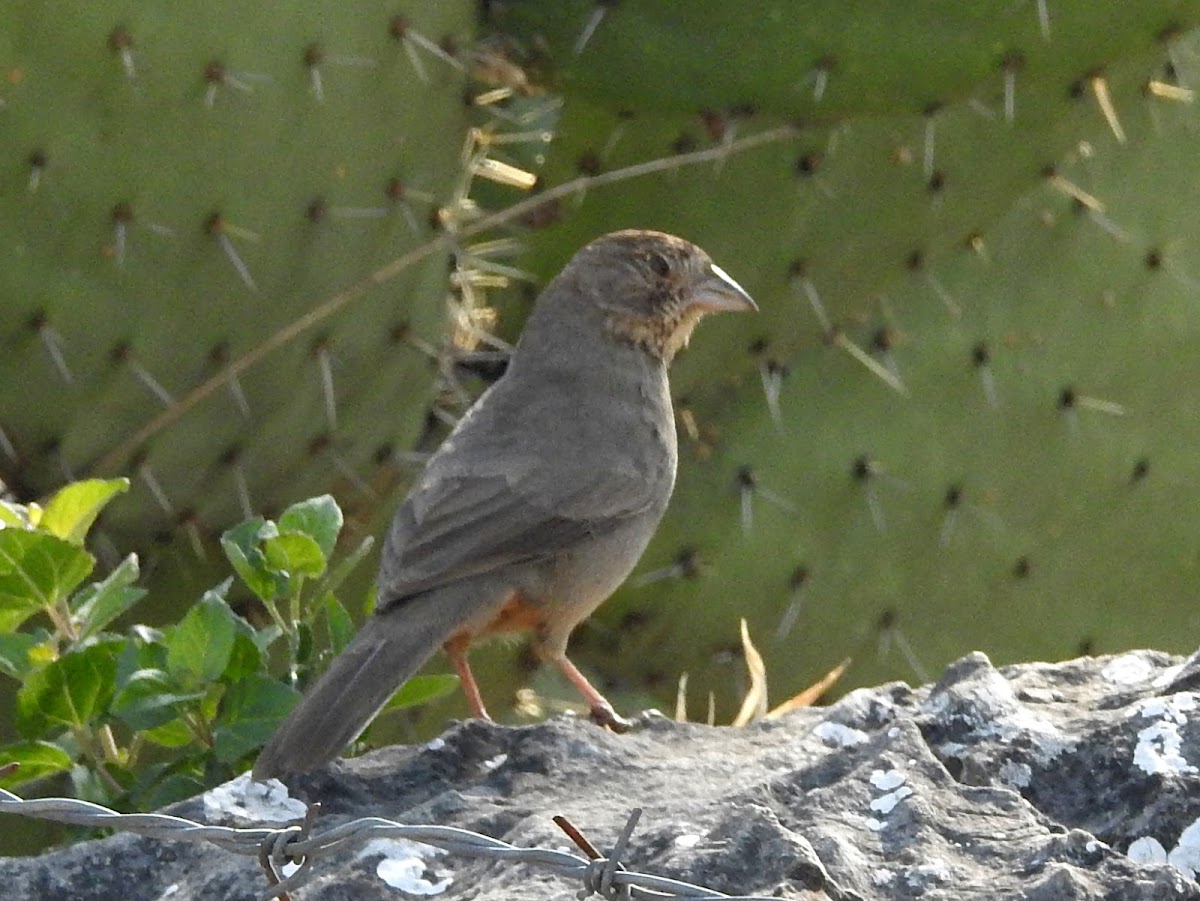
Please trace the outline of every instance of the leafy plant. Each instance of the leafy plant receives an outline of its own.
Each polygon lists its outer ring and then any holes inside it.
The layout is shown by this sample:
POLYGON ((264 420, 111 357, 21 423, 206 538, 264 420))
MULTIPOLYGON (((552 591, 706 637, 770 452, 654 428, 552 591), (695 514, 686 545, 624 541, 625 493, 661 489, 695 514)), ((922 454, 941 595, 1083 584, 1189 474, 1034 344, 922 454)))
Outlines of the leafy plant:
MULTIPOLYGON (((328 655, 342 649, 354 631, 352 615, 334 593, 372 546, 369 538, 341 557, 335 551, 344 517, 336 502, 327 495, 293 504, 275 521, 255 516, 225 532, 221 543, 238 578, 258 599, 267 615, 260 624, 235 613, 228 599, 235 583, 232 576, 204 593, 177 623, 161 628, 117 625, 143 597, 137 556, 132 553, 102 579, 85 584, 97 562, 84 546, 88 529, 106 504, 129 488, 127 479, 78 481, 63 488, 45 505, 0 503, 0 671, 19 683, 15 721, 21 740, 0 748, 0 764, 20 763, 1 783, 8 787, 70 772, 77 794, 144 810, 193 793, 239 772, 290 708, 305 683, 328 655)), ((454 676, 429 676, 412 682, 392 701, 392 707, 414 705, 452 689, 454 676)))

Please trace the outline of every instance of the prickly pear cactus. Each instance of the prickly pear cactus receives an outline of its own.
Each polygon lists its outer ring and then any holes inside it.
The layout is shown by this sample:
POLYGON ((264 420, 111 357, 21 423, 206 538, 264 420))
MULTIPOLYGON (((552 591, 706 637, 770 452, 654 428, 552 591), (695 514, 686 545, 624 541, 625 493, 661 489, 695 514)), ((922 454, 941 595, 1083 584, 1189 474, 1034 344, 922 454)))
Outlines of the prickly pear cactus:
MULTIPOLYGON (((384 516, 397 453, 416 447, 444 387, 453 412, 470 398, 441 349, 517 335, 529 294, 478 302, 526 269, 545 280, 586 240, 617 227, 660 227, 697 240, 757 296, 763 314, 704 327, 673 373, 685 453, 674 505, 639 574, 579 635, 580 658, 615 688, 669 703, 679 672, 689 671, 693 700, 715 692, 726 717, 741 687, 738 618, 747 617, 778 697, 853 655, 852 681, 922 677, 964 650, 981 648, 1004 660, 1131 646, 1191 647, 1199 522, 1196 399, 1187 375, 1197 315, 1193 90, 1200 82, 1200 2, 1030 0, 903 7, 874 0, 737 3, 411 3, 410 8, 247 10, 227 4, 0 10, 0 294, 4 302, 0 478, 31 497, 71 475, 133 473, 141 495, 112 509, 103 526, 123 546, 161 532, 185 551, 240 515, 327 490, 384 516), (537 170, 540 200, 501 220, 476 217, 509 204, 537 170), (529 250, 516 262, 496 260, 515 249, 514 230, 529 250), (468 156, 460 155, 469 123, 482 119, 468 156), (456 318, 445 324, 449 269, 456 318), (479 13, 486 37, 470 47, 479 13)), ((511 651, 483 655, 507 666, 511 651)))
POLYGON ((336 486, 347 503, 372 503, 394 479, 393 453, 410 447, 423 430, 446 326, 447 247, 339 307, 341 292, 433 238, 463 179, 462 151, 470 118, 461 98, 468 78, 457 52, 471 41, 475 27, 471 3, 361 4, 337 14, 324 4, 206 3, 6 4, 0 12, 0 301, 3 305, 0 419, 0 479, 24 497, 34 497, 75 476, 123 473, 135 478, 134 492, 106 514, 102 532, 123 552, 161 535, 189 557, 233 521, 336 486))
POLYGON ((760 301, 761 316, 702 328, 673 375, 685 447, 674 504, 637 577, 579 634, 580 655, 617 686, 669 703, 680 671, 689 671, 694 716, 711 690, 728 716, 741 688, 740 617, 764 654, 775 700, 851 656, 851 682, 926 678, 952 657, 978 647, 1005 661, 1145 645, 1183 650, 1194 647, 1200 476, 1198 400, 1187 374, 1194 365, 1200 262, 1192 239, 1197 203, 1194 93, 1200 79, 1195 3, 1030 2, 905 8, 871 2, 737 5, 714 3, 507 3, 491 20, 533 73, 565 98, 543 188, 589 176, 614 182, 568 193, 532 237, 528 266, 545 275, 585 239, 612 228, 638 226, 676 231, 704 245, 760 301), (622 181, 615 172, 656 158, 659 171, 622 181))

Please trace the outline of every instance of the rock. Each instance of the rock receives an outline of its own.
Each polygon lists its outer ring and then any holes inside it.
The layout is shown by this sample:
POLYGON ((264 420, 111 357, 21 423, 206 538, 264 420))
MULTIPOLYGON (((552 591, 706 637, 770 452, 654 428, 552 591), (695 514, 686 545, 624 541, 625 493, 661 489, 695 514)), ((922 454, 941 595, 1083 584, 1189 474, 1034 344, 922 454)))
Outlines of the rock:
MULTIPOLYGON (((807 709, 741 729, 675 723, 651 714, 638 731, 617 736, 571 716, 521 728, 462 722, 426 746, 388 748, 293 781, 292 796, 322 803, 316 833, 362 816, 463 827, 521 846, 578 851, 550 819, 563 814, 605 853, 636 806, 645 811, 621 861, 628 868, 739 895, 845 899, 1023 899, 1027 901, 1200 899, 1200 729, 1197 725, 1200 654, 1187 660, 1141 650, 1116 657, 995 668, 981 653, 955 662, 935 685, 914 690, 900 683, 854 691, 830 707, 807 709)), ((123 834, 30 858, 0 860, 3 898, 138 901, 257 898, 267 885, 256 861, 204 843, 155 840, 123 834)), ((424 896, 502 901, 568 898, 583 886, 525 862, 470 859, 409 841, 379 840, 314 861, 311 879, 292 897, 330 901, 424 896)), ((296 816, 295 802, 243 778, 171 809, 178 816, 233 825, 258 825, 236 817, 296 816)))

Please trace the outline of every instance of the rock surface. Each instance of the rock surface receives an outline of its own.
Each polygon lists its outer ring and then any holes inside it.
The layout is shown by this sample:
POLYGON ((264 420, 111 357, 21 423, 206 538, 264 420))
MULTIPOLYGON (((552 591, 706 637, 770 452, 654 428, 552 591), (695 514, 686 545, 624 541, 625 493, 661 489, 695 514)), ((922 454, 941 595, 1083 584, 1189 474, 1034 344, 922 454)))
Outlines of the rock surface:
MULTIPOLYGON (((525 728, 462 722, 426 746, 388 748, 294 782, 292 795, 322 804, 317 833, 362 815, 462 827, 520 845, 576 851, 550 819, 564 814, 604 852, 610 847, 634 806, 645 812, 621 861, 631 870, 679 879, 735 895, 849 899, 1147 899, 1200 899, 1200 710, 1200 654, 1186 660, 1144 650, 1114 657, 995 668, 979 653, 954 663, 937 684, 914 690, 900 683, 855 691, 830 707, 808 709, 743 729, 713 728, 650 717, 634 734, 615 735, 568 716, 525 728)), ((257 898, 267 884, 256 861, 203 843, 155 840, 123 834, 30 858, 0 860, 3 898, 138 901, 257 898)), ((292 897, 333 901, 423 896, 504 901, 570 898, 582 886, 524 862, 471 859, 404 842, 379 842, 315 861, 311 879, 292 897)), ((176 815, 232 825, 256 825, 237 816, 237 805, 256 804, 252 817, 302 809, 242 780, 171 809, 176 815)))

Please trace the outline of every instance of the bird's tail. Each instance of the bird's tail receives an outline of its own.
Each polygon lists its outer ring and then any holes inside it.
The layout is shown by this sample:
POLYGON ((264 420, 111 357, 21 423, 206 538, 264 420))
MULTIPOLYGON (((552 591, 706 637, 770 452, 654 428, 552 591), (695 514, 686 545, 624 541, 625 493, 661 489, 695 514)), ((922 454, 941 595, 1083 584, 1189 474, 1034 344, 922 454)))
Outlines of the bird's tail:
POLYGON ((261 752, 253 768, 253 778, 260 780, 311 770, 332 760, 361 733, 398 687, 418 670, 451 635, 457 620, 445 606, 446 599, 426 596, 405 600, 403 608, 371 616, 330 667, 307 691, 261 752), (432 604, 433 610, 418 609, 432 604))

